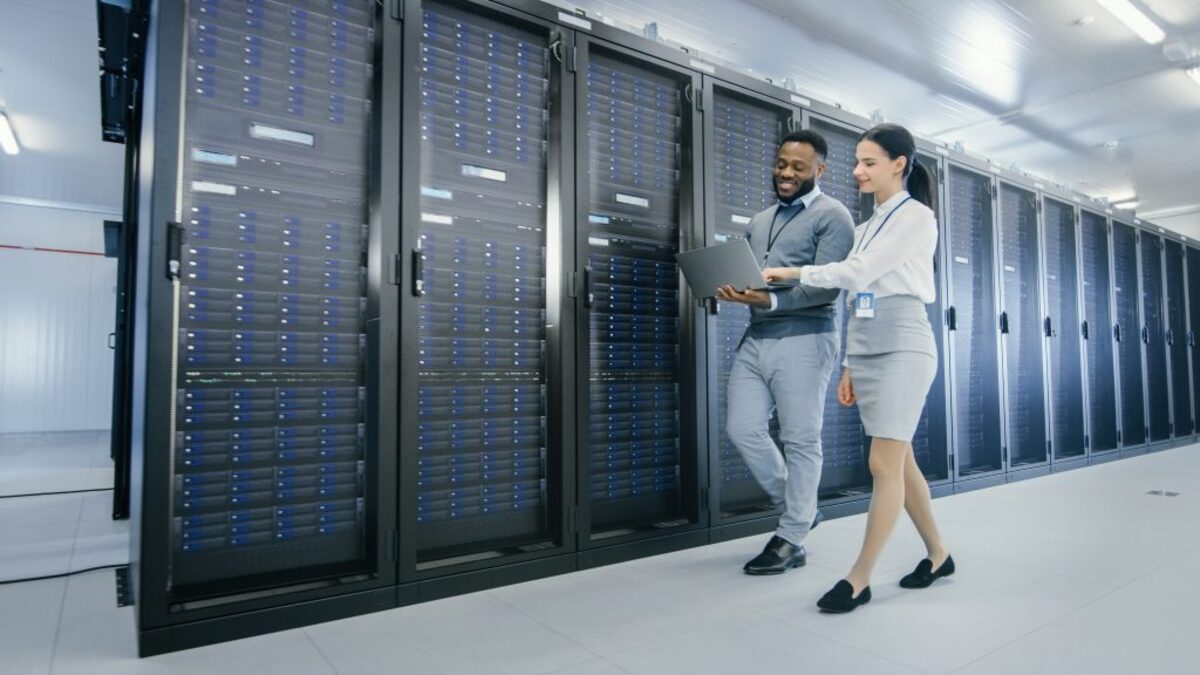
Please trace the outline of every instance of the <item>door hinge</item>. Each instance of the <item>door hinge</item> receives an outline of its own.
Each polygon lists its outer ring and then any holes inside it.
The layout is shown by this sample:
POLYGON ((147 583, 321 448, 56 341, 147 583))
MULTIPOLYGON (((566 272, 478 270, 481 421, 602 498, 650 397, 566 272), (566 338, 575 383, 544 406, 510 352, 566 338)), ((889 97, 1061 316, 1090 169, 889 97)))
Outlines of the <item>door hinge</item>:
POLYGON ((573 45, 565 50, 566 58, 566 65, 568 72, 575 73, 577 70, 577 47, 573 45))
POLYGON ((400 282, 402 264, 402 260, 400 254, 394 254, 389 262, 387 273, 387 283, 391 285, 398 286, 400 282))
POLYGON ((694 97, 695 105, 697 111, 704 111, 704 104, 703 93, 704 93, 702 89, 696 89, 694 93, 694 97))
POLYGON ((577 288, 578 280, 576 272, 570 272, 567 285, 567 293, 569 298, 578 298, 578 290, 577 288))

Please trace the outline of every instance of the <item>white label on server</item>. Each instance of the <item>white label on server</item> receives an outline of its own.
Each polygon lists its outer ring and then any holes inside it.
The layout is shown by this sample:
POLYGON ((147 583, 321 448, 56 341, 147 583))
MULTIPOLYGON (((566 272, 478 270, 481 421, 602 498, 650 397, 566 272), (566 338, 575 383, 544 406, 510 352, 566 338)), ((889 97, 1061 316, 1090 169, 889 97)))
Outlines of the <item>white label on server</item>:
POLYGON ((250 131, 251 137, 261 139, 282 141, 313 147, 315 144, 315 138, 312 134, 279 128, 255 123, 251 125, 250 131))
POLYGON ((452 191, 430 187, 422 186, 421 191, 422 196, 446 200, 453 200, 453 195, 452 191))
POLYGON ((577 16, 571 13, 563 11, 558 12, 558 20, 563 23, 587 30, 592 30, 592 23, 588 20, 577 16))
POLYGON ((453 225, 453 218, 454 217, 429 213, 422 213, 421 218, 423 222, 446 225, 453 225))
POLYGON ((736 224, 742 225, 746 225, 751 222, 751 218, 744 216, 735 214, 731 216, 731 221, 736 224))
POLYGON ((595 224, 610 224, 610 218, 606 216, 594 214, 589 214, 588 219, 590 223, 595 224))
POLYGON ((461 167, 462 175, 470 177, 474 177, 481 178, 498 182, 507 182, 507 172, 469 164, 463 164, 461 167))
POLYGON ((192 159, 198 162, 233 167, 237 166, 238 160, 236 155, 218 152, 203 150, 195 147, 192 152, 192 159))
POLYGON ((969 264, 969 259, 965 257, 959 256, 955 256, 954 259, 955 262, 961 264, 969 264))
POLYGON ((618 203, 637 206, 644 208, 650 208, 650 202, 648 199, 618 192, 615 196, 618 203))
POLYGON ((805 97, 794 94, 790 95, 790 99, 792 102, 804 107, 811 107, 812 101, 805 97))
POLYGON ((589 245, 600 246, 604 246, 606 247, 610 245, 610 241, 606 238, 597 237, 593 237, 589 236, 588 241, 589 245))
POLYGON ((1010 265, 1004 265, 1003 267, 1006 272, 1016 272, 1016 268, 1010 265))
POLYGON ((196 192, 203 192, 230 196, 234 196, 238 193, 236 186, 227 184, 205 181, 192 181, 192 190, 196 192))
POLYGON ((714 240, 721 242, 726 242, 730 240, 730 237, 727 235, 718 233, 714 235, 714 240))
POLYGON ((689 62, 690 66, 710 74, 715 73, 715 67, 711 65, 695 59, 690 59, 689 62))

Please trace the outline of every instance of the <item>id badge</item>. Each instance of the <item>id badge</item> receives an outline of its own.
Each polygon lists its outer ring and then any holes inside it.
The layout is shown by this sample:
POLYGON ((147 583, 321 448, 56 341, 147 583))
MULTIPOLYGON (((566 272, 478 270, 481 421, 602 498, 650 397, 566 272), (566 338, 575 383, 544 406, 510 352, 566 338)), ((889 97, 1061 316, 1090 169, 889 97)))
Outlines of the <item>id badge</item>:
POLYGON ((858 292, 855 302, 855 318, 875 318, 875 298, 874 293, 868 292, 858 292))

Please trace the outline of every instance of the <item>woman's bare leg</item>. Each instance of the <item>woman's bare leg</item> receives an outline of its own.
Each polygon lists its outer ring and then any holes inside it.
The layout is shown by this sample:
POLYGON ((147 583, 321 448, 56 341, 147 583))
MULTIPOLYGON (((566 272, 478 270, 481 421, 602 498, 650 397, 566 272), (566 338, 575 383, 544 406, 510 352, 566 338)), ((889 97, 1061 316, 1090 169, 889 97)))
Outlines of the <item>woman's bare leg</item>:
POLYGON ((869 584, 872 571, 883 549, 893 530, 901 510, 905 504, 905 456, 911 451, 908 442, 874 437, 870 446, 869 466, 873 479, 873 492, 869 508, 866 532, 859 556, 846 578, 854 587, 856 595, 869 584))

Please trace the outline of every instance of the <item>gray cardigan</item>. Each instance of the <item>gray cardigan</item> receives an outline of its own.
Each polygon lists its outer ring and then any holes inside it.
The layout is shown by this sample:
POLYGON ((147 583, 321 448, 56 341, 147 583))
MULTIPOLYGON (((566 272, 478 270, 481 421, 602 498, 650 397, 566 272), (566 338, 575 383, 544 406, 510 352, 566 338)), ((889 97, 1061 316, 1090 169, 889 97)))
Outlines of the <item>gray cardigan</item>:
MULTIPOLYGON (((849 254, 854 243, 854 223, 844 204, 821 192, 806 209, 780 230, 787 217, 781 215, 775 231, 777 237, 763 267, 793 267, 843 261, 849 254)), ((757 338, 779 338, 834 330, 835 303, 840 293, 840 289, 826 289, 800 285, 792 288, 770 291, 777 297, 775 310, 751 307, 751 321, 745 335, 757 338)), ((750 222, 747 238, 758 260, 763 260, 774 215, 779 207, 773 206, 755 215, 750 222)))

